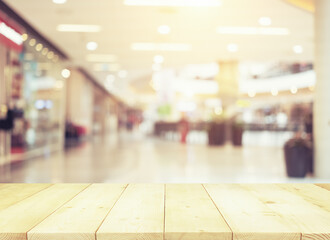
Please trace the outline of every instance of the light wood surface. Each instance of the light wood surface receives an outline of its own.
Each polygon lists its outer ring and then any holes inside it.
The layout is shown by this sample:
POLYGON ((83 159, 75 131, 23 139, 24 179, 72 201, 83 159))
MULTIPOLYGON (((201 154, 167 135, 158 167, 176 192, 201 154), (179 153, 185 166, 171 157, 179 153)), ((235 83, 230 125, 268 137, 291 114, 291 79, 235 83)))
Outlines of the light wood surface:
POLYGON ((228 240, 232 238, 232 233, 229 227, 217 209, 201 184, 182 185, 172 184, 167 184, 166 189, 165 216, 165 240, 210 240, 219 239, 228 240))
POLYGON ((193 184, 53 184, 0 184, 0 240, 74 240, 215 240, 330 240, 330 197, 329 184, 193 184))
POLYGON ((313 239, 317 240, 324 239, 330 239, 330 215, 328 211, 306 200, 300 195, 298 195, 288 189, 288 191, 282 189, 278 186, 274 184, 271 185, 267 184, 255 184, 253 185, 246 185, 246 188, 253 192, 257 198, 265 202, 272 202, 269 206, 270 209, 281 216, 287 226, 298 231, 302 234, 302 240, 309 240, 313 239))
POLYGON ((93 184, 87 188, 39 224, 28 233, 28 238, 32 240, 65 240, 63 239, 72 240, 86 240, 95 239, 95 233, 102 222, 124 190, 127 185, 121 184, 116 185, 108 184, 93 184))
POLYGON ((0 197, 1 195, 0 202, 0 211, 24 199, 29 197, 42 190, 52 185, 50 184, 1 184, 0 187, 0 197))
POLYGON ((252 191, 244 186, 233 184, 214 185, 210 184, 204 184, 205 188, 208 192, 216 205, 233 231, 233 235, 234 239, 255 240, 273 240, 277 239, 290 240, 300 240, 300 233, 286 224, 281 215, 272 210, 269 205, 273 203, 272 201, 264 201, 259 199, 254 196, 252 191))
POLYGON ((325 189, 329 190, 330 192, 330 184, 314 184, 325 189))
POLYGON ((56 184, 28 198, 0 211, 0 239, 11 240, 21 240, 26 239, 26 233, 56 210, 83 190, 89 185, 85 184, 56 184))
POLYGON ((330 199, 330 191, 327 190, 318 186, 310 184, 279 184, 280 187, 295 194, 300 196, 307 201, 317 206, 318 206, 324 210, 330 212, 330 203, 329 205, 330 199))
POLYGON ((133 184, 128 186, 125 191, 107 217, 101 226, 97 233, 97 239, 100 240, 145 240, 163 240, 164 215, 164 190, 165 186, 161 184, 147 184, 143 185, 139 184, 133 184))

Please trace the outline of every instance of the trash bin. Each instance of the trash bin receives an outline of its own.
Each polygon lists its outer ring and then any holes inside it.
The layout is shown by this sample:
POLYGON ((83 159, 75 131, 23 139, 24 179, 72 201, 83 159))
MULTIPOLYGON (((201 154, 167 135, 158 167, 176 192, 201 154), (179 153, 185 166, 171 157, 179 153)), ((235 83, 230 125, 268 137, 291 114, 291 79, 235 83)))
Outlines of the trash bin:
POLYGON ((305 177, 308 172, 310 172, 312 163, 312 156, 313 154, 311 142, 307 140, 300 137, 296 137, 291 139, 285 143, 284 149, 286 168, 287 175, 290 177, 294 177, 301 178, 305 177))

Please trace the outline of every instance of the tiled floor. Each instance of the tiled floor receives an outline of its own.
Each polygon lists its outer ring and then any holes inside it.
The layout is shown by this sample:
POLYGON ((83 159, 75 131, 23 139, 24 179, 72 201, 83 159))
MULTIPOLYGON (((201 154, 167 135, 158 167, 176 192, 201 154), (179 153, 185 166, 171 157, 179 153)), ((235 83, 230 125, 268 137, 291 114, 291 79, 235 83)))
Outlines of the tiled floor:
POLYGON ((138 134, 131 135, 122 134, 118 137, 106 138, 100 138, 64 152, 59 152, 25 162, 16 166, 12 166, 10 171, 7 171, 7 177, 0 176, 0 182, 125 182, 152 183, 156 182, 173 183, 200 182, 204 183, 235 182, 283 182, 292 181, 285 176, 285 168, 282 147, 258 146, 233 147, 229 145, 222 147, 210 147, 204 144, 192 144, 184 145, 180 143, 144 137, 138 134))

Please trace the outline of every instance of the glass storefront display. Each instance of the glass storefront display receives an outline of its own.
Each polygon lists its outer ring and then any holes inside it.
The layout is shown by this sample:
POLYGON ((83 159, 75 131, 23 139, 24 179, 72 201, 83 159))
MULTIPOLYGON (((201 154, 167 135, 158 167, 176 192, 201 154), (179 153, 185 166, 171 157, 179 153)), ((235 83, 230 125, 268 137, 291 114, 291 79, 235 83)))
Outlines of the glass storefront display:
MULTIPOLYGON (((21 28, 17 27, 13 20, 2 13, 0 15, 0 23, 2 28, 0 36, 1 63, 0 67, 3 73, 0 80, 1 84, 0 95, 0 104, 12 112, 14 118, 13 129, 4 133, 3 130, 0 137, 8 141, 2 141, 1 149, 7 149, 6 153, 1 153, 3 156, 11 154, 11 161, 17 161, 63 148, 65 101, 65 83, 61 74, 62 68, 62 60, 55 51, 42 40, 35 37, 21 28), (4 33, 3 29, 5 26, 7 30, 4 33), (11 33, 6 36, 6 32, 11 33)), ((7 160, 6 163, 11 162, 7 160)))
POLYGON ((23 95, 24 122, 19 125, 23 125, 23 131, 18 131, 22 134, 23 144, 20 146, 25 150, 23 151, 44 148, 51 150, 54 148, 61 148, 63 136, 64 108, 64 82, 61 76, 61 72, 62 68, 58 58, 54 53, 46 48, 38 48, 37 46, 42 43, 31 44, 31 40, 27 40, 25 46, 24 52, 21 56, 21 60, 23 67, 24 80, 23 95))

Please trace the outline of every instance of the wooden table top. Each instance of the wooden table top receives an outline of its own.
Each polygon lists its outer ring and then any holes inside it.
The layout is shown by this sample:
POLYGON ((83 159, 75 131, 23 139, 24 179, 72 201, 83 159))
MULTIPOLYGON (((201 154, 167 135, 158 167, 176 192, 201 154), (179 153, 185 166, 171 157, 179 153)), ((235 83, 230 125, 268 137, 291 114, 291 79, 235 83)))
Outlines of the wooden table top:
POLYGON ((174 184, 21 184, 0 184, 0 240, 21 240, 25 239, 38 240, 90 240, 94 239, 105 240, 228 240, 234 239, 251 240, 330 240, 330 184, 174 184))

